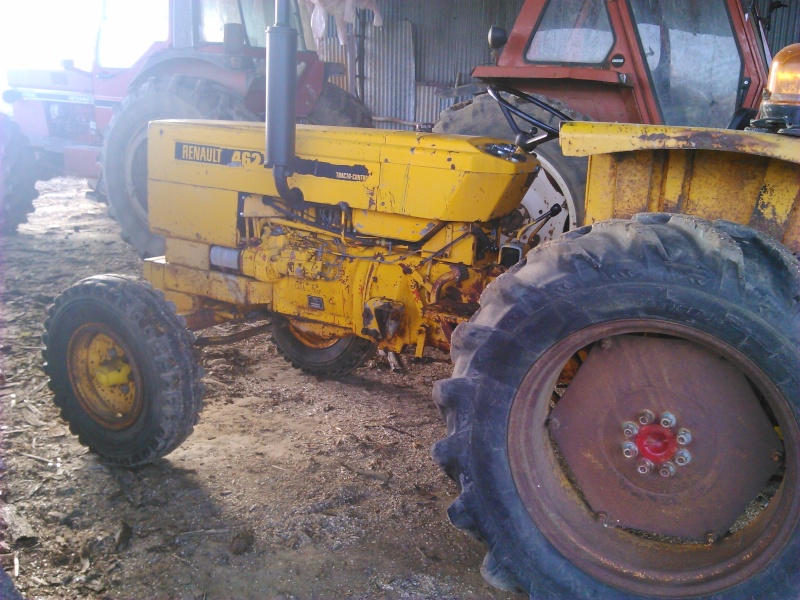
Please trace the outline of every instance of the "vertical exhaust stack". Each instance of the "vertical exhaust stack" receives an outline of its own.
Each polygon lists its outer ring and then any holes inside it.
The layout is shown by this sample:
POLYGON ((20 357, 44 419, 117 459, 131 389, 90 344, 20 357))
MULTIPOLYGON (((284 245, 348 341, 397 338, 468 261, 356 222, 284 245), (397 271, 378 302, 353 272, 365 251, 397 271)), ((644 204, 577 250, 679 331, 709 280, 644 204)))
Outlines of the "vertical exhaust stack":
POLYGON ((266 35, 267 80, 266 85, 266 166, 272 169, 278 193, 288 202, 302 201, 302 194, 299 190, 290 188, 287 181, 295 155, 295 105, 297 70, 297 33, 290 25, 290 15, 289 0, 275 0, 275 24, 267 28, 266 35))

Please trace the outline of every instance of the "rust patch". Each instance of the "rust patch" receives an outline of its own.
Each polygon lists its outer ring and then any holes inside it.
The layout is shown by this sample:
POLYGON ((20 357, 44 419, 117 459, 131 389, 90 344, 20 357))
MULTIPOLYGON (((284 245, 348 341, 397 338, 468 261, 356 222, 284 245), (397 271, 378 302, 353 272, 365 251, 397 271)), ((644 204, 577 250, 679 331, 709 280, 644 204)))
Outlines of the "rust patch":
POLYGON ((766 233, 776 239, 781 240, 785 231, 785 220, 780 218, 773 203, 770 200, 775 193, 774 186, 766 183, 761 186, 751 217, 749 225, 754 228, 766 233))
POLYGON ((220 323, 221 321, 217 316, 216 311, 209 309, 204 309, 199 311, 184 315, 188 329, 194 331, 205 329, 211 327, 220 323))
POLYGON ((606 515, 609 525, 706 543, 709 533, 722 538, 752 499, 761 491, 778 466, 771 458, 783 448, 744 375, 733 365, 693 343, 681 340, 617 336, 595 346, 551 414, 552 433, 594 513, 606 515), (624 430, 629 422, 645 433, 646 426, 661 428, 663 435, 652 434, 645 442, 624 430), (683 446, 674 441, 680 431, 692 432, 683 446), (662 459, 652 458, 667 447, 670 440, 675 447, 662 459), (722 479, 717 475, 725 470, 730 474, 722 479), (662 474, 659 464, 668 462, 662 474))
POLYGON ((423 309, 423 316, 435 322, 439 323, 453 321, 462 322, 468 320, 479 309, 479 304, 475 303, 467 303, 459 302, 448 299, 443 299, 435 303, 430 304, 423 309))

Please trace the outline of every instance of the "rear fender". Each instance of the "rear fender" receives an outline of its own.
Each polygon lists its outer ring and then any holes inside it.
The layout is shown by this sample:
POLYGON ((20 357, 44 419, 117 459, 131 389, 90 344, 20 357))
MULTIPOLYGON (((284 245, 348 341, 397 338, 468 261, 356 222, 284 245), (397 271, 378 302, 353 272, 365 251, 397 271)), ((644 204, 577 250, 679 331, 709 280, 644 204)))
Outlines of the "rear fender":
POLYGON ((131 89, 153 77, 168 77, 176 75, 181 75, 214 81, 229 90, 233 94, 244 98, 255 78, 255 68, 233 70, 223 65, 227 57, 217 54, 205 54, 192 51, 190 56, 185 56, 186 53, 179 51, 170 51, 152 57, 130 84, 131 89))
POLYGON ((565 156, 590 156, 586 195, 586 224, 615 218, 628 219, 638 212, 686 213, 710 220, 723 219, 747 225, 771 236, 796 254, 800 251, 800 220, 796 206, 800 197, 800 141, 790 136, 723 129, 601 123, 571 122, 562 125, 560 140, 565 156))

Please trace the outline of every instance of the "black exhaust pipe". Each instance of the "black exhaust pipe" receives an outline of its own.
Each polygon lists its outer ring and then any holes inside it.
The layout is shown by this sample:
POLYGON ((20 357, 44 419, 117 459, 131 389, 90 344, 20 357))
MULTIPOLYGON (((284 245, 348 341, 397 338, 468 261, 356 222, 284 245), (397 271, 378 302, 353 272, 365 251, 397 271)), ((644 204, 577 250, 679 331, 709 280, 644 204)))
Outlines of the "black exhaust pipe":
POLYGON ((295 158, 296 111, 297 47, 297 33, 290 25, 290 11, 289 0, 275 0, 275 24, 267 28, 266 37, 267 80, 266 85, 266 166, 272 168, 277 189, 280 196, 288 202, 295 203, 302 201, 302 193, 297 189, 290 188, 287 179, 291 172, 291 166, 295 158))

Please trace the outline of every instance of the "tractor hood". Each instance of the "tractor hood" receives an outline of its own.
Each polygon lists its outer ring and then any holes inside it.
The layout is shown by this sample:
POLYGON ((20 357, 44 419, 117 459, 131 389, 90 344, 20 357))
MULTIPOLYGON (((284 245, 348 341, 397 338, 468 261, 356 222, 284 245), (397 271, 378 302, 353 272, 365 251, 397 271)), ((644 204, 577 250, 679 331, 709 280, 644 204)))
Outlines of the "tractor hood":
MULTIPOLYGON (((364 222, 357 218, 360 211, 413 218, 418 224, 398 232, 397 239, 416 241, 438 221, 485 222, 504 215, 514 209, 532 180, 537 164, 536 160, 513 153, 504 141, 481 137, 450 136, 399 131, 300 125, 297 130, 297 159, 291 166, 290 186, 301 190, 306 202, 337 206, 343 203, 354 211, 354 222, 364 222)), ((197 187, 197 181, 203 181, 203 187, 229 191, 233 194, 279 196, 270 171, 264 167, 264 124, 176 120, 151 122, 149 133, 149 182, 151 198, 162 189, 162 184, 197 187)), ((166 223, 159 223, 165 211, 174 214, 176 208, 150 203, 151 228, 166 229, 166 223)), ((188 212, 195 212, 200 208, 194 205, 188 212)))

